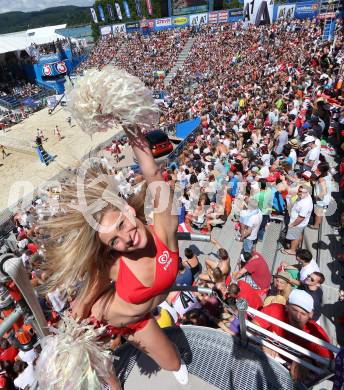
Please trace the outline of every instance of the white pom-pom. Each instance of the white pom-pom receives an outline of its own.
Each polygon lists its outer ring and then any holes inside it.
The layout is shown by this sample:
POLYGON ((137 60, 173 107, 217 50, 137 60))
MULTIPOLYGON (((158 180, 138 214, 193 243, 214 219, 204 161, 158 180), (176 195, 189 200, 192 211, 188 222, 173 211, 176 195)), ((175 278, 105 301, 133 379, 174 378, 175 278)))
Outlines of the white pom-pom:
POLYGON ((105 352, 98 340, 99 337, 104 331, 106 327, 96 328, 85 320, 79 324, 71 316, 63 316, 58 329, 53 328, 51 329, 55 334, 43 338, 40 342, 42 351, 35 366, 35 377, 38 383, 40 389, 49 390, 97 390, 101 388, 101 383, 105 383, 112 373, 112 359, 108 351, 105 352))
POLYGON ((111 65, 108 65, 101 70, 93 69, 85 71, 84 76, 79 76, 74 82, 74 86, 66 84, 67 108, 75 120, 85 132, 89 134, 110 129, 116 124, 129 125, 139 125, 151 128, 156 128, 159 120, 159 110, 153 98, 152 93, 139 78, 131 75, 124 70, 118 68, 111 65))

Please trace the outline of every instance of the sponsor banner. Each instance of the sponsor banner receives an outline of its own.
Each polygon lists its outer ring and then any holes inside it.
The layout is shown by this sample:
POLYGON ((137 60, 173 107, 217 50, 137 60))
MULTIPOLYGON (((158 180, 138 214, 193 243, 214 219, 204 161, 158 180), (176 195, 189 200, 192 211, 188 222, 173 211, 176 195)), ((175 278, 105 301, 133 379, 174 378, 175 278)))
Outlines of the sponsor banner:
POLYGON ((66 74, 68 71, 67 65, 66 65, 65 61, 59 61, 57 62, 48 64, 44 64, 42 67, 42 77, 46 78, 52 76, 56 76, 66 74))
POLYGON ((128 3, 127 1, 123 1, 123 5, 126 16, 129 19, 131 19, 131 15, 128 3))
POLYGON ((218 23, 223 23, 228 21, 228 11, 219 11, 218 14, 218 23))
POLYGON ((249 23, 257 25, 257 26, 262 25, 271 24, 273 20, 274 4, 274 0, 257 0, 253 1, 249 0, 244 0, 244 20, 249 22, 249 23))
POLYGON ((172 25, 172 19, 170 18, 164 18, 162 19, 156 19, 155 22, 155 30, 160 30, 170 28, 172 25))
POLYGON ((114 18, 114 12, 111 4, 107 4, 107 11, 110 19, 113 20, 114 18))
POLYGON ((208 23, 212 24, 214 23, 218 23, 218 12, 210 12, 208 15, 208 23))
POLYGON ((58 74, 63 74, 67 73, 67 67, 64 61, 61 61, 55 64, 55 66, 56 70, 58 74))
POLYGON ((120 20, 124 19, 123 18, 121 10, 119 3, 116 2, 115 4, 115 8, 117 15, 118 19, 120 20))
POLYGON ((141 0, 135 0, 136 12, 138 17, 142 18, 142 11, 141 4, 141 0))
POLYGON ((208 13, 203 13, 199 14, 194 14, 189 16, 190 24, 192 26, 200 25, 203 24, 207 24, 208 22, 208 13))
POLYGON ((239 21, 243 19, 243 9, 232 9, 228 11, 228 22, 235 22, 239 21))
POLYGON ((98 5, 98 10, 100 19, 103 21, 105 21, 105 17, 103 9, 101 5, 98 5))
POLYGON ((97 16, 95 11, 94 8, 91 7, 90 10, 94 23, 96 23, 97 25, 98 21, 97 16))
POLYGON ((139 31, 140 29, 140 23, 138 22, 129 22, 131 23, 126 23, 126 32, 132 32, 139 31))
POLYGON ((52 70, 52 66, 49 64, 44 64, 42 68, 42 75, 45 76, 51 76, 53 72, 52 70))
POLYGON ((320 7, 319 3, 311 2, 312 1, 308 2, 304 2, 296 3, 296 5, 294 13, 294 17, 300 19, 312 18, 316 17, 319 12, 320 7))
POLYGON ((189 25, 189 18, 186 16, 179 16, 177 17, 173 17, 172 20, 172 25, 178 27, 182 27, 189 25))
POLYGON ((290 19, 294 18, 295 6, 295 4, 287 4, 289 5, 284 5, 275 7, 274 12, 274 22, 275 20, 286 19, 290 19))
POLYGON ((151 0, 146 0, 147 10, 148 8, 148 13, 151 17, 153 14, 153 10, 151 0))
POLYGON ((105 26, 100 27, 100 32, 102 36, 110 34, 112 31, 111 26, 109 25, 105 26))
POLYGON ((143 28, 155 29, 154 28, 154 21, 153 19, 149 20, 143 19, 140 23, 140 27, 143 28))
POLYGON ((112 25, 112 32, 114 35, 120 33, 126 33, 126 25, 124 24, 116 24, 112 25))

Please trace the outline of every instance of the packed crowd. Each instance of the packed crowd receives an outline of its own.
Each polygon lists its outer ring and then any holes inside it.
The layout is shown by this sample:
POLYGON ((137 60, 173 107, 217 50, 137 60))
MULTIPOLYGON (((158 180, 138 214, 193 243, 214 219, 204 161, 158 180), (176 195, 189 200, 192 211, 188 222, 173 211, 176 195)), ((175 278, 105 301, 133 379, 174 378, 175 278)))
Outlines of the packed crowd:
POLYGON ((182 29, 170 31, 161 31, 148 36, 145 36, 140 33, 126 34, 121 34, 114 36, 110 34, 102 38, 93 50, 86 61, 79 66, 78 72, 91 67, 96 67, 100 68, 111 62, 117 66, 126 70, 130 73, 141 78, 148 85, 154 89, 161 89, 163 86, 163 79, 174 65, 190 34, 190 29, 182 29))
POLYGON ((20 81, 16 81, 18 82, 13 86, 5 85, 0 89, 0 98, 3 97, 9 96, 14 97, 18 99, 23 99, 29 97, 38 93, 42 91, 42 89, 39 85, 33 84, 29 82, 20 81))
MULTIPOLYGON (((211 234, 214 228, 230 224, 235 227, 237 240, 243 243, 237 269, 233 267, 231 248, 212 237, 212 243, 217 249, 217 260, 208 258, 203 266, 191 246, 181 253, 176 284, 214 287, 221 299, 190 292, 174 292, 156 309, 154 316, 161 327, 182 324, 191 324, 220 328, 233 335, 239 334, 240 328, 235 301, 244 297, 250 306, 328 342, 327 333, 319 324, 325 278, 309 251, 300 247, 306 226, 318 229, 330 204, 335 186, 333 178, 335 153, 325 140, 344 136, 343 86, 340 80, 343 68, 342 37, 333 44, 321 41, 321 27, 312 21, 286 21, 269 26, 247 28, 242 25, 203 26, 185 63, 167 91, 169 98, 162 106, 161 126, 200 115, 202 125, 186 140, 182 154, 162 168, 164 180, 174 189, 179 207, 179 222, 182 229, 199 231, 211 234), (273 276, 262 254, 256 251, 257 242, 264 240, 265 230, 271 219, 283 220, 285 228, 281 237, 285 259, 273 276)), ((151 71, 170 67, 185 42, 188 29, 180 32, 166 32, 152 38, 152 42, 135 34, 130 38, 108 36, 101 41, 82 68, 100 66, 112 61, 142 78, 155 89, 161 81, 150 81, 151 71)), ((15 214, 15 226, 2 250, 15 252, 21 258, 34 287, 44 284, 44 247, 38 246, 43 233, 35 222, 45 218, 47 208, 52 216, 58 211, 59 192, 63 191, 63 182, 60 188, 48 189, 36 199, 29 210, 15 214)), ((2 379, 22 389, 33 382, 32 368, 36 354, 29 358, 2 339, 1 350, 2 379)), ((69 286, 39 298, 48 321, 55 323, 63 312, 69 308, 77 293, 77 286, 69 286)), ((102 156, 102 168, 112 175, 124 197, 128 198, 136 192, 142 178, 133 171, 118 171, 102 156)), ((326 358, 334 358, 327 349, 301 339, 277 326, 255 317, 255 323, 326 358)), ((296 364, 288 362, 293 379, 312 380, 307 370, 296 368, 296 364)), ((339 227, 344 234, 343 205, 339 203, 339 227)), ((115 141, 110 149, 117 159, 122 149, 115 141)), ((122 341, 119 337, 112 340, 110 347, 114 348, 122 341)), ((343 144, 338 143, 339 153, 343 153, 343 144)))

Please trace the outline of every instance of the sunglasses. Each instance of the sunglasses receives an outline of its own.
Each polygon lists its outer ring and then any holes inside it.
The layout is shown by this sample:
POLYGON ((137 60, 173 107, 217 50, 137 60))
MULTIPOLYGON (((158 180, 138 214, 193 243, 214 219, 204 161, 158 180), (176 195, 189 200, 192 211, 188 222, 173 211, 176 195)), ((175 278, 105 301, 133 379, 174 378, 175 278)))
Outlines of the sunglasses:
POLYGON ((309 276, 307 278, 312 282, 316 282, 316 281, 313 277, 309 276))

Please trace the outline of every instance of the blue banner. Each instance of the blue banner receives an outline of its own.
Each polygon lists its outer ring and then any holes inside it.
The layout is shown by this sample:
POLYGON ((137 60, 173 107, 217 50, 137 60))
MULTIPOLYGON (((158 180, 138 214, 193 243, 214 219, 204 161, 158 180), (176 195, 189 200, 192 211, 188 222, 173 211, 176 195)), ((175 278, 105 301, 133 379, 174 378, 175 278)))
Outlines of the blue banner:
POLYGON ((308 2, 302 2, 296 3, 296 5, 294 15, 295 18, 302 19, 312 18, 316 17, 319 12, 320 5, 316 2, 310 1, 306 1, 308 2))
POLYGON ((126 16, 129 19, 131 19, 131 15, 128 3, 127 1, 123 1, 123 5, 126 16))
POLYGON ((107 4, 107 11, 110 19, 113 20, 114 18, 114 12, 111 4, 107 4))
POLYGON ((138 22, 129 22, 131 23, 126 23, 126 32, 135 32, 140 30, 140 23, 138 22))
POLYGON ((105 21, 105 17, 103 9, 101 5, 98 5, 99 16, 102 21, 105 21))
POLYGON ((228 12, 228 22, 235 22, 239 21, 243 19, 243 9, 230 9, 228 12))
POLYGON ((140 18, 142 18, 142 13, 141 0, 135 0, 136 10, 137 16, 140 18))

